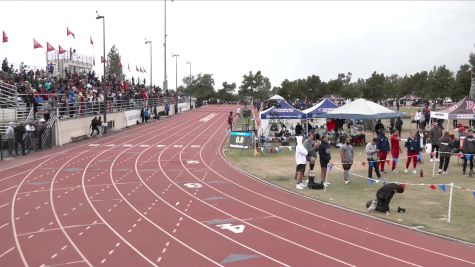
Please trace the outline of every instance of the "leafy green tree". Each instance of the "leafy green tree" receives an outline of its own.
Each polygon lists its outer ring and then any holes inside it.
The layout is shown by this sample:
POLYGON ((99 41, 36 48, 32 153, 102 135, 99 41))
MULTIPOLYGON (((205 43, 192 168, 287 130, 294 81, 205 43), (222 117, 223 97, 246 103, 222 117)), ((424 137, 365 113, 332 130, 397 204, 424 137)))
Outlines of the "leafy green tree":
POLYGON ((470 90, 471 82, 471 76, 470 69, 471 71, 471 66, 467 64, 462 64, 456 74, 454 88, 453 92, 451 95, 453 98, 453 100, 458 100, 468 95, 468 94, 470 90))
POLYGON ((110 50, 107 56, 106 71, 106 73, 110 76, 117 78, 115 79, 123 80, 124 76, 121 63, 121 57, 118 50, 114 44, 110 50))
POLYGON ((203 74, 201 73, 196 76, 191 76, 187 76, 183 79, 183 83, 188 85, 186 89, 183 89, 186 94, 190 94, 191 93, 193 97, 195 97, 200 100, 210 99, 214 97, 216 93, 214 89, 214 80, 211 74, 203 74))
POLYGON ((435 67, 429 73, 427 90, 425 96, 428 96, 429 98, 446 97, 453 94, 454 79, 453 74, 450 70, 447 69, 445 65, 435 67))
POLYGON ((268 98, 270 95, 271 84, 269 78, 262 75, 261 71, 257 71, 254 75, 251 70, 248 75, 243 75, 243 80, 239 90, 239 95, 263 100, 268 98))
POLYGON ((238 100, 238 96, 234 94, 233 94, 236 88, 236 84, 234 83, 228 84, 227 82, 223 82, 222 87, 223 85, 223 88, 218 90, 217 94, 216 95, 217 98, 226 101, 233 101, 238 100))
POLYGON ((363 89, 363 95, 364 97, 369 99, 375 101, 379 99, 383 96, 383 90, 385 83, 385 78, 384 74, 378 74, 376 71, 372 73, 371 77, 366 80, 366 85, 363 89))

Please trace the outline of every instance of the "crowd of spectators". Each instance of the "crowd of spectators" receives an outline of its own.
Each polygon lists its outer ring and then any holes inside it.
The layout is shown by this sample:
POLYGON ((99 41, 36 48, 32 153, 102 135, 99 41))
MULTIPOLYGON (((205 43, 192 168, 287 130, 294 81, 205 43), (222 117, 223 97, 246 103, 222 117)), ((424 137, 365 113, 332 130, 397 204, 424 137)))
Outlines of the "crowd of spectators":
POLYGON ((53 72, 38 69, 34 70, 21 63, 18 68, 14 68, 12 64, 10 66, 6 57, 2 63, 2 68, 0 72, 0 81, 16 86, 19 96, 16 101, 25 103, 29 109, 33 106, 36 114, 40 105, 45 110, 59 108, 63 112, 62 116, 77 116, 79 108, 86 110, 94 110, 94 106, 99 106, 107 100, 111 103, 128 103, 132 100, 155 100, 160 101, 163 97, 175 99, 177 95, 174 91, 163 91, 160 87, 154 86, 150 87, 145 85, 145 80, 141 83, 133 78, 130 80, 124 80, 113 75, 109 75, 105 82, 102 76, 100 79, 93 70, 86 73, 72 73, 65 68, 63 75, 53 75, 53 72), (75 108, 71 112, 71 107, 75 108))

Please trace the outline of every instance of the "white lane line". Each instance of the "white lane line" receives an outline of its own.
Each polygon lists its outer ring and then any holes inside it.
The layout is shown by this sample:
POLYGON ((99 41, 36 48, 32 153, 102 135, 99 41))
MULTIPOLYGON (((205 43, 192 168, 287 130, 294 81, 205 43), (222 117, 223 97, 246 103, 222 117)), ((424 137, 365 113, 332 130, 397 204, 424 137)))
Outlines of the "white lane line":
POLYGON ((113 252, 114 254, 114 250, 113 249, 109 251, 108 253, 110 256, 113 252))
POLYGON ((159 257, 157 260, 157 262, 160 262, 162 259, 162 257, 159 257))
POLYGON ((10 252, 15 249, 15 247, 11 247, 10 249, 1 254, 0 253, 0 258, 1 258, 10 252))
MULTIPOLYGON (((45 232, 60 230, 62 228, 57 228, 47 229, 42 228, 38 231, 30 232, 27 233, 17 234, 17 236, 25 236, 27 235, 40 233, 45 232)), ((102 223, 94 223, 92 224, 78 225, 64 226, 63 228, 66 229, 82 227, 86 226, 99 225, 104 224, 102 223)), ((52 225, 51 223, 50 225, 52 225)))
POLYGON ((66 245, 62 247, 61 250, 64 251, 67 247, 67 245, 66 245))
POLYGON ((1 191, 0 192, 1 193, 5 192, 12 189, 17 187, 17 185, 10 187, 1 191))
POLYGON ((56 253, 54 254, 49 258, 53 259, 59 254, 56 253))
POLYGON ((100 263, 102 264, 105 263, 106 259, 104 259, 106 258, 102 259, 100 263))
POLYGON ((11 203, 8 203, 1 205, 0 208, 4 207, 10 204, 11 203))
POLYGON ((3 224, 5 225, 0 226, 0 230, 1 229, 6 226, 10 224, 8 223, 3 224))
POLYGON ((162 253, 162 254, 166 252, 167 248, 163 248, 162 253))

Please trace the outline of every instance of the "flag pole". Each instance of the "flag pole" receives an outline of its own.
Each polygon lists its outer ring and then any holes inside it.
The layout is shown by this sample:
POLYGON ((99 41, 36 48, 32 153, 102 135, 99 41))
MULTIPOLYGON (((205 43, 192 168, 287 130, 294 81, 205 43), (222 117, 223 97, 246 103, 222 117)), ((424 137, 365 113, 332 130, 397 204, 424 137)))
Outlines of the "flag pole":
POLYGON ((448 223, 451 223, 451 214, 452 206, 453 192, 453 188, 454 186, 453 181, 450 185, 451 188, 450 189, 449 202, 448 215, 447 219, 448 223))

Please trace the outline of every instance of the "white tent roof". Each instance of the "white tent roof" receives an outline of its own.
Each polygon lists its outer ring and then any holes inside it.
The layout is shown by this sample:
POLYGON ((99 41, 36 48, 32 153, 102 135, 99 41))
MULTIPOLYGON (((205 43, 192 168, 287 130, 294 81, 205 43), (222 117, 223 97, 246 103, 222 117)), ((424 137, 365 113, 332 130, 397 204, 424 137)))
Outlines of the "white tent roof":
POLYGON ((268 99, 271 100, 283 100, 285 99, 281 96, 276 94, 277 95, 275 95, 268 99))
POLYGON ((340 119, 385 119, 390 118, 403 117, 404 113, 396 112, 373 102, 365 99, 360 98, 355 100, 336 109, 332 110, 327 113, 321 116, 327 118, 340 119))

